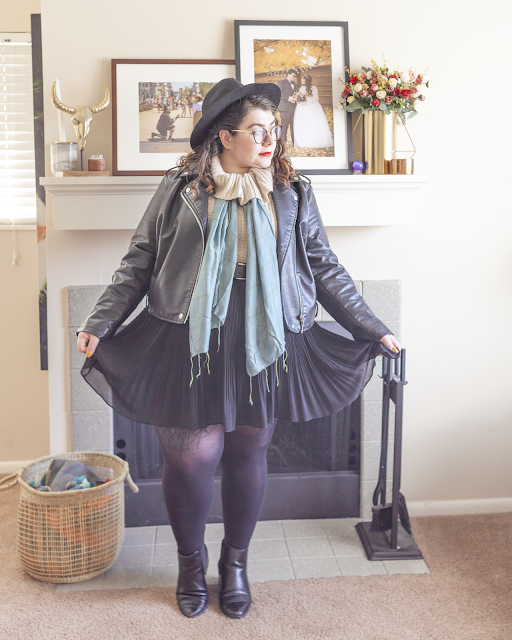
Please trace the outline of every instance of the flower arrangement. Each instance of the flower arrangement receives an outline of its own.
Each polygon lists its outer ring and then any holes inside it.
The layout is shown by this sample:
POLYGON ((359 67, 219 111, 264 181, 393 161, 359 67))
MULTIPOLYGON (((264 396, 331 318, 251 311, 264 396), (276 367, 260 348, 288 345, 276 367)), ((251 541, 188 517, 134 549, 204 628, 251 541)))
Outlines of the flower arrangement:
POLYGON ((303 102, 307 101, 307 97, 304 93, 299 90, 300 91, 295 92, 292 97, 295 104, 299 104, 303 102))
POLYGON ((419 113, 421 103, 425 100, 425 95, 420 91, 423 86, 428 87, 429 83, 424 81, 426 73, 418 74, 412 69, 405 71, 390 71, 385 62, 380 66, 373 59, 371 68, 362 67, 362 72, 352 72, 346 68, 349 78, 349 82, 343 82, 345 86, 341 95, 342 101, 337 104, 338 108, 351 112, 360 109, 362 114, 370 110, 381 111, 388 115, 394 111, 401 119, 405 123, 406 114, 409 113, 408 120, 419 113))

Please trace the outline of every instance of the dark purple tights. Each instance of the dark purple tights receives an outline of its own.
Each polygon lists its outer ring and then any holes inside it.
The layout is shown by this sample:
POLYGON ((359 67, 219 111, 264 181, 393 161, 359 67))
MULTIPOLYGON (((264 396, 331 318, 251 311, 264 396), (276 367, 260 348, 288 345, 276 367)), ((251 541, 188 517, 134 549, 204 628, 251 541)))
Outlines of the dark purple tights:
POLYGON ((259 516, 267 488, 267 464, 266 455, 275 427, 275 422, 264 429, 254 428, 248 425, 237 426, 233 432, 225 433, 222 425, 211 425, 204 429, 190 431, 182 429, 162 428, 156 427, 164 458, 163 493, 170 522, 181 554, 189 555, 202 548, 207 516, 212 502, 214 473, 220 460, 222 467, 222 496, 225 542, 229 546, 241 549, 247 548, 259 516))

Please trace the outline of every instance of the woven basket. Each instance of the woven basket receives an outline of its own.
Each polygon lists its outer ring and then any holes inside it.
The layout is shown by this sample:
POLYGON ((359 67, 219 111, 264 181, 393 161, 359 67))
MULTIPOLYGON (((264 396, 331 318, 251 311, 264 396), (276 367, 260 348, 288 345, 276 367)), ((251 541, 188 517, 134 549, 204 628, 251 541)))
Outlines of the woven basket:
MULTIPOLYGON (((115 561, 121 548, 124 536, 124 481, 126 480, 133 491, 139 492, 130 476, 128 464, 117 456, 97 452, 83 451, 44 457, 32 462, 17 473, 13 482, 0 488, 7 488, 19 482, 21 489, 18 517, 17 540, 18 555, 24 568, 33 578, 52 583, 72 583, 94 578, 107 570, 115 561), (33 489, 28 483, 35 480, 39 481, 56 457, 80 461, 103 480, 110 478, 108 483, 92 488, 72 491, 44 492, 33 489)), ((2 481, 10 480, 11 475, 2 481)))

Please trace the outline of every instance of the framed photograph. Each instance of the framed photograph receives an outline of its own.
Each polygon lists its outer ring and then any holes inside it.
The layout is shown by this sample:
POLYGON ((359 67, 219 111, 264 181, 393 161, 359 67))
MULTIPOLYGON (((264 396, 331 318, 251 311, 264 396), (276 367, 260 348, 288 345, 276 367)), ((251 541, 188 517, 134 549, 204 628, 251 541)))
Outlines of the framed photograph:
POLYGON ((193 128, 202 115, 202 101, 212 86, 222 79, 235 76, 235 60, 142 60, 112 59, 113 175, 162 175, 176 164, 178 159, 190 151, 190 136, 193 128))
POLYGON ((282 125, 282 136, 286 143, 286 152, 297 170, 305 174, 352 174, 352 141, 351 114, 336 107, 341 95, 340 77, 344 82, 346 75, 345 68, 349 66, 348 22, 235 21, 236 78, 244 84, 254 82, 263 83, 274 82, 281 88, 282 94, 278 117, 282 125))

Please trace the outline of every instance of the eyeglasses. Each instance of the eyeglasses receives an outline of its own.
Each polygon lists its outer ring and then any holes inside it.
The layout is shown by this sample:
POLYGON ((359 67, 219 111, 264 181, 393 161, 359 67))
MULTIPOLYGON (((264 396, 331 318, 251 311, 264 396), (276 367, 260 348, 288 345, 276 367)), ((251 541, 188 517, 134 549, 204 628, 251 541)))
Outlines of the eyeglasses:
POLYGON ((266 140, 268 135, 270 134, 271 138, 276 141, 278 140, 281 134, 282 128, 279 124, 270 129, 270 131, 264 128, 260 128, 253 130, 231 130, 231 132, 243 132, 252 133, 255 143, 260 144, 264 143, 266 140))

